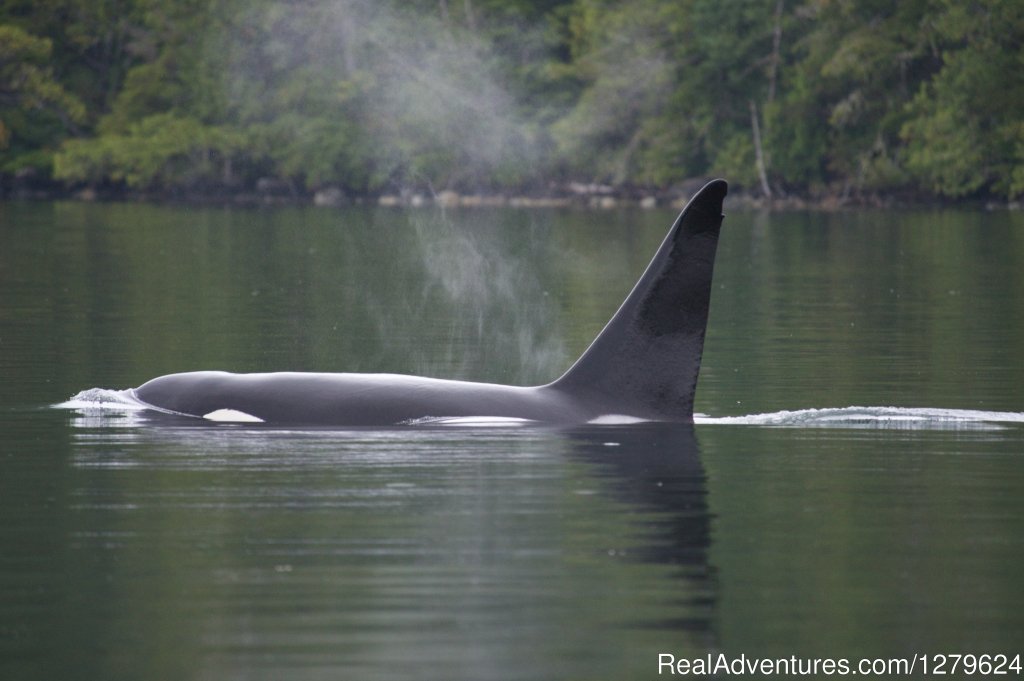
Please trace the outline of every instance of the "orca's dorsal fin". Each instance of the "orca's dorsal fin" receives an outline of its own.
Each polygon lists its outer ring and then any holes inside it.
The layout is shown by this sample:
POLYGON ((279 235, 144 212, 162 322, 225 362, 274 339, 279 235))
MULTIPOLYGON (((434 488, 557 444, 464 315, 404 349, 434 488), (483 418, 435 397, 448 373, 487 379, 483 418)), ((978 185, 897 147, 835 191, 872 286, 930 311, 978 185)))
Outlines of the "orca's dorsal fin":
POLYGON ((694 395, 700 366, 709 308, 714 261, 722 218, 722 204, 728 190, 725 180, 713 180, 698 191, 681 212, 644 273, 617 312, 590 346, 569 370, 549 387, 565 392, 600 413, 625 415, 658 420, 692 421, 694 395))

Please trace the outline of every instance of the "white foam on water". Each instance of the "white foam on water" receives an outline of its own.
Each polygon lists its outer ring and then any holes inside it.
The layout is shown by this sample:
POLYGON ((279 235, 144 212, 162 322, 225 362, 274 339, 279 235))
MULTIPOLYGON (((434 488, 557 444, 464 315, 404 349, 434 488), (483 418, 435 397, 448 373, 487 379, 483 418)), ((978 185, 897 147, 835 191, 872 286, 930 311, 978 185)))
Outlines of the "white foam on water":
POLYGON ((53 405, 54 408, 71 409, 93 412, 101 412, 106 411, 115 413, 133 412, 152 408, 136 398, 133 390, 115 390, 100 388, 93 388, 79 392, 71 397, 67 401, 53 405))
POLYGON ((935 408, 913 408, 869 406, 848 406, 850 407, 790 410, 741 416, 713 417, 697 413, 693 418, 696 424, 727 425, 748 425, 792 427, 876 428, 909 429, 997 429, 1013 423, 1024 423, 1024 412, 1002 412, 974 410, 935 408))

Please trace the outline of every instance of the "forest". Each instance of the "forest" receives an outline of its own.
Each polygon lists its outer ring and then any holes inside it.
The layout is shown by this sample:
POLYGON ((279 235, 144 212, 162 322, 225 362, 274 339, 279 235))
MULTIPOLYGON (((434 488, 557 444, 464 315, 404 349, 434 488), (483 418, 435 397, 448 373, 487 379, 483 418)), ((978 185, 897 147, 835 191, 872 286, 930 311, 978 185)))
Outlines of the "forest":
POLYGON ((1014 200, 1024 194, 1024 3, 1016 0, 580 0, 0 0, 0 182, 5 196, 34 191, 175 197, 227 196, 260 191, 305 198, 326 188, 345 198, 416 192, 544 195, 570 186, 601 187, 618 193, 666 193, 697 177, 722 176, 753 196, 868 202, 884 200, 1014 200))

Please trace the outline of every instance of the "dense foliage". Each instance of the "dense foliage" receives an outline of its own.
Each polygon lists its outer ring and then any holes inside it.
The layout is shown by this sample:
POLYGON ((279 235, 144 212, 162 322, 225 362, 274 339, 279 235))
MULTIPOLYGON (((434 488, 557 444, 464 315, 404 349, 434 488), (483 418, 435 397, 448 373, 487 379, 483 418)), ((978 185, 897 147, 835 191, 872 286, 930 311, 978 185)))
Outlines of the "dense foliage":
POLYGON ((68 186, 121 187, 162 192, 211 193, 246 191, 258 186, 297 195, 332 186, 354 195, 413 190, 536 191, 572 180, 664 189, 690 177, 717 174, 760 194, 862 196, 898 192, 951 197, 1016 196, 1024 193, 1024 4, 1017 0, 652 0, 628 3, 587 0, 0 0, 0 172, 6 178, 55 179, 68 186))

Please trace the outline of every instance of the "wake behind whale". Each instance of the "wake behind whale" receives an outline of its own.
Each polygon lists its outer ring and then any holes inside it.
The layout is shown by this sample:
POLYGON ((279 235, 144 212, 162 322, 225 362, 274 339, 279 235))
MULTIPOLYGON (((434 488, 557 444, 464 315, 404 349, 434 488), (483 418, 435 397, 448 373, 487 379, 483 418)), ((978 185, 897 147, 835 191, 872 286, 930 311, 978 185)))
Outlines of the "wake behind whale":
POLYGON ((900 430, 994 430, 1006 428, 1013 424, 1024 424, 1024 413, 961 409, 878 406, 850 406, 835 408, 812 408, 746 415, 716 417, 700 414, 694 416, 694 423, 710 425, 741 425, 771 427, 809 428, 854 428, 900 430))

